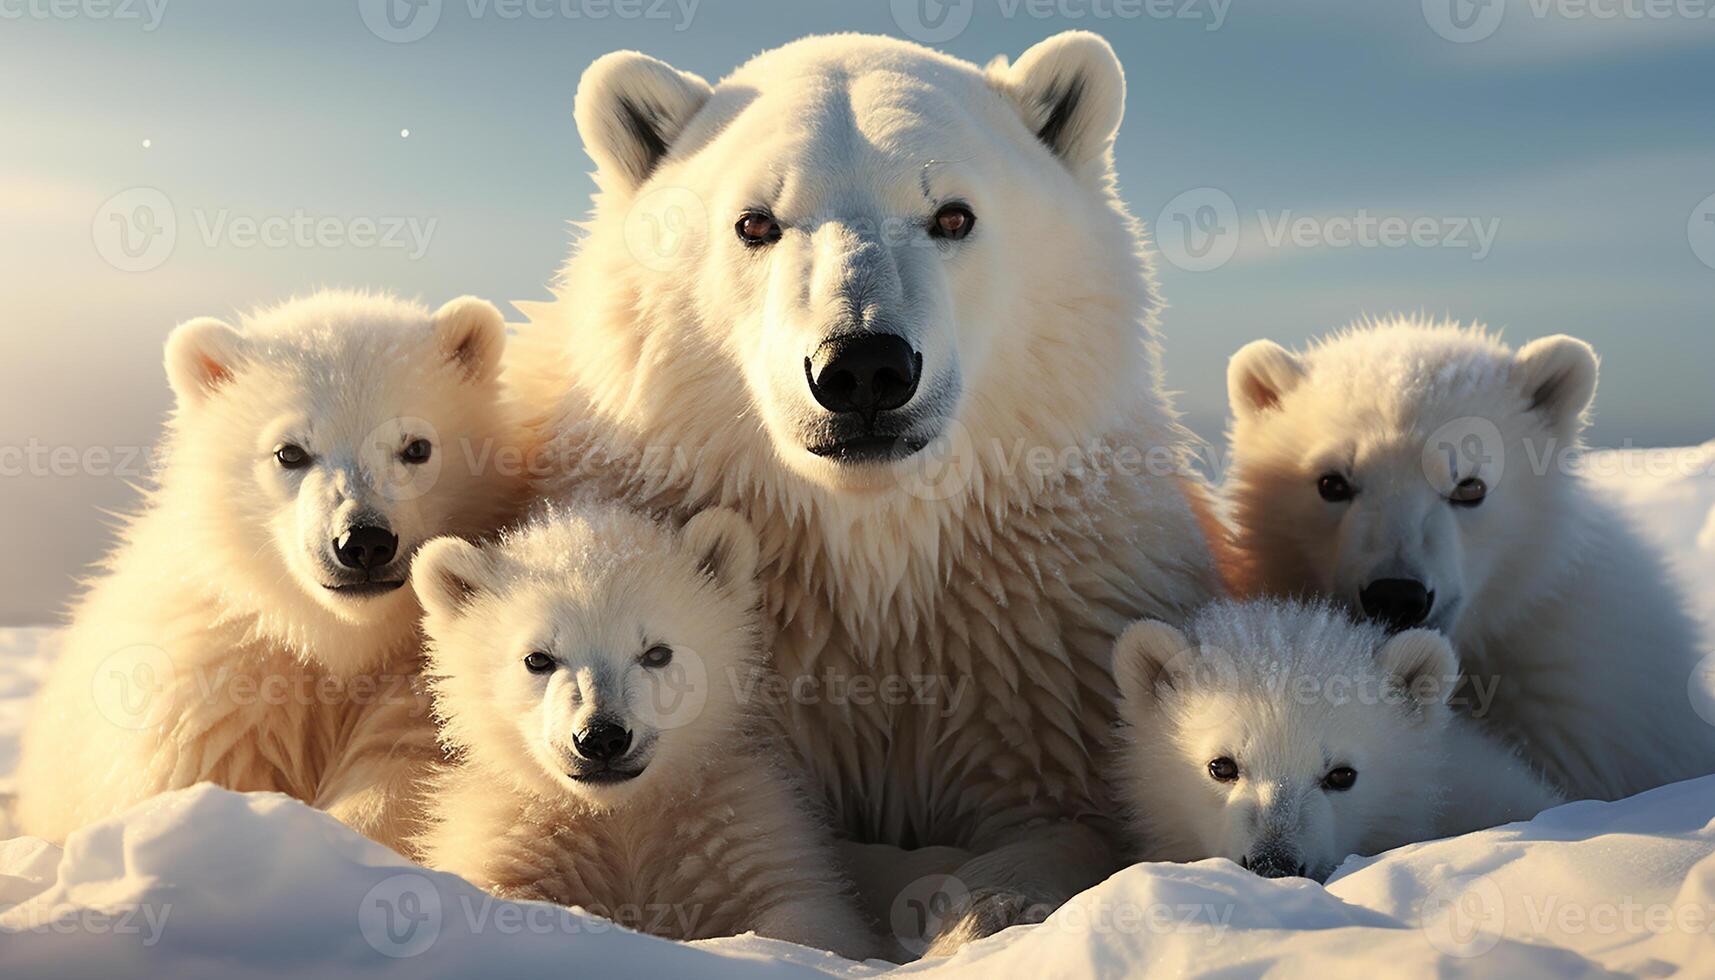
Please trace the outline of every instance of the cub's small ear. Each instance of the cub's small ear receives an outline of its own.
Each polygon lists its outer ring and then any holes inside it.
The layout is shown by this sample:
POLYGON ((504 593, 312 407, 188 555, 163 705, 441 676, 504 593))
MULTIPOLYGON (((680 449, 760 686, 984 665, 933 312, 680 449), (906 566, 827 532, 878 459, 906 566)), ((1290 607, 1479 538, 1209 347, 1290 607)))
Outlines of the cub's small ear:
POLYGON ((759 545, 756 533, 745 519, 736 512, 725 508, 711 508, 698 513, 683 528, 680 539, 683 547, 696 557, 700 567, 725 588, 742 590, 753 586, 759 560, 759 545))
POLYGON ((1126 89, 1123 68, 1108 41, 1088 31, 1066 31, 1032 46, 1008 67, 1004 58, 997 58, 986 71, 991 84, 1014 102, 1028 129, 1079 177, 1091 181, 1104 180, 1112 169, 1111 150, 1123 116, 1126 89))
POLYGON ((1113 657, 1113 668, 1116 684, 1122 698, 1133 703, 1146 703, 1156 698, 1162 685, 1172 686, 1174 680, 1169 669, 1176 659, 1194 648, 1181 631, 1163 622, 1147 620, 1132 624, 1116 641, 1113 657))
POLYGON ((597 59, 582 75, 575 99, 574 118, 587 152, 598 163, 597 180, 605 191, 630 191, 643 183, 653 172, 692 117, 708 101, 714 89, 696 74, 679 71, 666 63, 634 51, 618 51, 597 59))
POLYGON ((1557 431, 1570 434, 1582 430, 1586 414, 1592 403, 1598 383, 1599 359, 1590 344, 1564 334, 1537 340, 1526 345, 1515 356, 1512 373, 1515 382, 1525 393, 1532 410, 1543 412, 1557 431))
POLYGON ((1230 359, 1228 373, 1229 402, 1236 417, 1249 417, 1278 407, 1283 397, 1299 385, 1307 375, 1303 362, 1294 354, 1271 340, 1258 340, 1245 346, 1230 359))
POLYGON ((188 321, 175 328, 168 338, 165 350, 165 366, 170 384, 181 407, 199 404, 230 380, 244 356, 244 338, 235 328, 216 318, 204 317, 188 321))
POLYGON ((1458 659, 1448 639, 1440 633, 1425 629, 1404 631, 1392 638, 1377 653, 1377 664, 1415 704, 1421 706, 1444 704, 1450 696, 1459 672, 1458 659))
POLYGON ((472 296, 463 296, 447 302, 434 313, 432 319, 434 339, 439 349, 474 382, 488 382, 498 376, 506 340, 506 330, 502 314, 491 303, 472 296))
POLYGON ((440 616, 456 616, 475 599, 491 590, 494 570, 490 561, 477 546, 465 540, 450 536, 435 539, 423 545, 414 558, 410 575, 413 587, 425 611, 440 616))

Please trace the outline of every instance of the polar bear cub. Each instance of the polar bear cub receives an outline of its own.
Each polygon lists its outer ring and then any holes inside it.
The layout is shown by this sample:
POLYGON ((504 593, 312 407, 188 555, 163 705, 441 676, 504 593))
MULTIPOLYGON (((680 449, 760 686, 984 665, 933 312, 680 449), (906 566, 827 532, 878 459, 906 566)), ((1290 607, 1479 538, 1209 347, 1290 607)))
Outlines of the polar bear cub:
POLYGON ((1616 798, 1715 771, 1715 725, 1698 715, 1693 694, 1701 658, 1697 630, 1661 556, 1649 547, 1621 510, 1578 472, 1580 440, 1597 385, 1598 360, 1589 345, 1565 335, 1537 340, 1515 351, 1481 329, 1397 319, 1355 327, 1297 354, 1264 340, 1245 347, 1231 361, 1232 467, 1225 489, 1234 519, 1243 590, 1278 595, 1316 593, 1399 629, 1426 626, 1450 635, 1487 719, 1574 798, 1616 798))
POLYGON ((1450 643, 1437 633, 1418 629, 1391 636, 1379 626, 1353 620, 1331 605, 1265 601, 1215 603, 1198 614, 1184 632, 1157 621, 1135 623, 1116 643, 1114 670, 1122 701, 1117 787, 1128 804, 1141 856, 1149 860, 1188 861, 1224 856, 1265 877, 1302 876, 1324 881, 1348 854, 1373 854, 1402 845, 1528 818, 1562 801, 1513 751, 1447 706, 1460 672, 1450 643))
POLYGON ((253 313, 234 326, 208 317, 176 327, 166 346, 166 369, 178 405, 167 426, 158 483, 120 530, 120 543, 77 605, 60 655, 34 707, 21 756, 19 814, 24 832, 54 840, 158 793, 208 780, 237 791, 277 791, 314 803, 380 842, 399 848, 410 831, 416 789, 439 758, 427 694, 420 681, 419 607, 405 583, 417 546, 441 534, 486 534, 514 516, 523 496, 522 432, 498 378, 506 331, 498 309, 474 297, 455 299, 435 311, 384 295, 329 290, 253 313))
POLYGON ((460 759, 437 788, 424 848, 430 866, 454 872, 503 898, 577 905, 639 930, 682 940, 755 932, 860 959, 872 952, 872 939, 834 868, 833 844, 774 754, 774 740, 743 694, 765 666, 755 534, 734 511, 702 511, 677 532, 607 504, 549 508, 488 548, 448 538, 425 547, 413 579, 425 608, 433 691, 444 744, 460 759))

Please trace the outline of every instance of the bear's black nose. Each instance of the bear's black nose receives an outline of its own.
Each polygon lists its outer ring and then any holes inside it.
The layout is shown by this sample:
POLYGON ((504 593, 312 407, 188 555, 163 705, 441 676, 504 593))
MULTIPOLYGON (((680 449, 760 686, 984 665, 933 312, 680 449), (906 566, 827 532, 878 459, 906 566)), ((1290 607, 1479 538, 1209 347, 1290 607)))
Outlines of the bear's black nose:
POLYGON ((390 563, 397 554, 398 537, 385 528, 373 526, 358 526, 350 529, 334 541, 334 550, 340 564, 350 569, 367 571, 383 567, 390 563))
POLYGON ((1366 616, 1385 624, 1397 631, 1417 627, 1427 619, 1434 605, 1434 594, 1421 583, 1414 580, 1398 579, 1381 579, 1370 584, 1359 595, 1366 616))
POLYGON ((1306 877, 1307 864, 1296 862, 1296 858, 1278 850, 1262 850, 1253 855, 1241 858, 1240 863, 1242 867, 1263 878, 1274 879, 1293 877, 1306 877))
POLYGON ((825 340, 805 362, 806 375, 813 398, 832 413, 860 413, 867 416, 904 407, 915 394, 921 373, 922 357, 902 338, 889 334, 846 334, 825 340))
POLYGON ((608 721, 595 721, 573 737, 573 747, 580 756, 594 762, 611 762, 623 756, 631 744, 631 733, 618 725, 608 721))

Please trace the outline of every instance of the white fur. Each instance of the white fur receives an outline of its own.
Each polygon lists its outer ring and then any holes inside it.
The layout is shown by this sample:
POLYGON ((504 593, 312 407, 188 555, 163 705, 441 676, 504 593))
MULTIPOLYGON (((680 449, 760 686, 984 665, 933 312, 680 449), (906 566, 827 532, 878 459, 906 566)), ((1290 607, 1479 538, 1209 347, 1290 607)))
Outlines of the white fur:
POLYGON ((327 291, 254 313, 237 328, 206 317, 180 326, 167 344, 167 370, 179 401, 164 439, 159 485, 148 491, 142 511, 124 523, 117 548, 76 606, 61 657, 43 689, 22 743, 20 817, 24 831, 54 840, 156 793, 206 780, 239 790, 278 790, 322 806, 384 843, 399 847, 411 819, 411 796, 424 766, 438 756, 418 671, 418 606, 408 587, 365 599, 331 592, 343 573, 332 555, 333 539, 356 521, 383 521, 399 536, 398 559, 376 573, 378 580, 404 579, 415 547, 437 534, 486 534, 518 507, 521 483, 503 469, 508 447, 517 473, 520 430, 496 380, 505 331, 497 310, 478 299, 457 299, 435 312, 384 296, 327 291), (432 442, 431 462, 412 467, 399 460, 401 446, 415 437, 432 442), (310 465, 287 471, 275 458, 276 447, 289 441, 311 453, 310 465))
POLYGON ((1507 747, 1446 706, 1459 674, 1449 642, 1436 633, 1415 629, 1390 638, 1380 627, 1355 622, 1332 606, 1262 601, 1216 603, 1196 616, 1185 633, 1155 621, 1132 626, 1116 645, 1115 666, 1122 697, 1118 782, 1131 808, 1136 843, 1144 859, 1184 861, 1223 856, 1272 877, 1295 874, 1324 880, 1344 858, 1531 817, 1561 799, 1507 747), (1356 781, 1344 791, 1323 785, 1330 772, 1340 766, 1356 770, 1356 781), (1225 783, 1212 777, 1209 767, 1217 758, 1236 762, 1237 778, 1225 783))
MULTIPOLYGON (((1157 304, 1139 229, 1114 193, 1111 149, 1125 94, 1120 65, 1100 37, 1074 31, 987 71, 903 41, 852 35, 806 39, 760 55, 713 88, 631 53, 605 57, 587 72, 577 97, 580 130, 600 168, 595 217, 561 278, 559 302, 534 308, 515 360, 521 388, 548 413, 543 435, 569 480, 640 507, 686 514, 713 504, 740 510, 759 531, 766 608, 778 633, 777 665, 789 678, 937 678, 968 693, 929 705, 793 702, 784 707, 796 748, 852 839, 912 848, 943 844, 986 852, 959 872, 986 909, 1053 906, 1115 868, 1113 850, 1086 821, 1046 831, 1038 825, 1107 813, 1091 758, 1111 719, 1110 642, 1135 617, 1184 615, 1218 589, 1203 526, 1203 490, 1183 465, 1189 440, 1162 390, 1153 326, 1157 304), (934 439, 927 450, 894 463, 844 464, 808 451, 831 423, 806 386, 806 360, 824 339, 841 332, 892 332, 923 355, 923 377, 905 438, 934 439), (673 263, 643 262, 626 236, 660 226, 659 201, 677 202, 673 263), (636 92, 649 103, 667 152, 643 154, 614 120, 636 92), (733 234, 741 210, 768 207, 784 228, 775 245, 747 250, 733 234), (957 199, 970 204, 977 222, 965 241, 933 240, 926 231, 938 206, 957 199), (960 477, 926 489, 921 482, 939 459, 960 477)), ((987 934, 1010 920, 973 907, 947 934, 987 934)), ((894 895, 869 896, 884 917, 894 895)))
POLYGON ((757 703, 747 703, 748 676, 764 670, 754 534, 736 514, 718 509, 699 514, 678 534, 615 507, 578 507, 550 510, 485 550, 452 538, 426 547, 414 582, 424 602, 436 707, 446 745, 462 761, 438 785, 424 848, 431 866, 455 872, 500 896, 581 906, 649 932, 684 940, 757 932, 862 959, 876 949, 834 869, 832 842, 796 787, 787 779, 757 703), (631 734, 630 746, 612 768, 637 774, 618 783, 594 783, 574 740, 598 719, 621 725, 631 734), (551 670, 535 674, 523 662, 533 652, 552 658, 551 670), (645 662, 652 648, 672 651, 660 667, 645 662))
POLYGON ((1242 566, 1235 576, 1249 592, 1322 594, 1356 609, 1364 585, 1378 578, 1410 578, 1425 583, 1437 596, 1427 624, 1453 636, 1471 683, 1467 700, 1574 797, 1616 798, 1715 770, 1715 728, 1694 713, 1687 686, 1699 656, 1694 625, 1663 563, 1619 510, 1567 464, 1567 452, 1576 449, 1596 384, 1597 362, 1589 346, 1566 336, 1538 340, 1516 352, 1480 329, 1397 319, 1355 327, 1295 356, 1264 340, 1236 354, 1231 367, 1233 464, 1228 488, 1242 566), (1478 508, 1455 508, 1448 499, 1458 481, 1475 475, 1488 482, 1488 496, 1478 508), (1318 479, 1331 471, 1347 478, 1358 493, 1350 502, 1328 503, 1318 494, 1318 479))

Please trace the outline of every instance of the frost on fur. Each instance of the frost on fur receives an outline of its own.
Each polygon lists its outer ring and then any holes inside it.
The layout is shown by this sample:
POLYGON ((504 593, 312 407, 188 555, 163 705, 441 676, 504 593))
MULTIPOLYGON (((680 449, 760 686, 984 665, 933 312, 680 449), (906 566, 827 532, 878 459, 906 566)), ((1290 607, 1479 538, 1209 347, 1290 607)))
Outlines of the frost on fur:
POLYGON ((1190 861, 1224 856, 1266 877, 1297 876, 1325 880, 1345 857, 1528 818, 1560 800, 1511 750, 1449 707, 1460 673, 1448 640, 1424 629, 1390 635, 1329 605, 1261 601, 1216 603, 1198 614, 1184 632, 1158 622, 1139 622, 1120 637, 1114 665, 1122 702, 1115 778, 1130 807, 1134 843, 1145 860, 1190 861))
POLYGON ((1700 657, 1694 625, 1660 557, 1578 471, 1582 435, 1597 385, 1598 361, 1590 345, 1566 336, 1537 340, 1515 351, 1485 329, 1411 320, 1388 320, 1357 325, 1295 354, 1265 340, 1244 347, 1230 362, 1232 468, 1225 489, 1236 530, 1236 579, 1250 593, 1319 595, 1397 628, 1427 626, 1452 636, 1473 688, 1484 696, 1470 710, 1523 747, 1528 757, 1573 797, 1616 798, 1715 770, 1715 729, 1696 715, 1686 687, 1700 657))
POLYGON ((447 747, 459 760, 438 783, 424 849, 429 865, 456 873, 502 897, 576 905, 647 932, 684 940, 757 932, 862 959, 875 947, 834 868, 831 840, 787 772, 778 742, 751 697, 766 667, 755 580, 756 536, 737 513, 720 509, 699 513, 677 532, 612 506, 552 507, 487 548, 448 538, 425 547, 414 579, 425 609, 436 710, 447 747))
POLYGON ((496 379, 506 334, 497 309, 477 299, 456 299, 436 312, 383 295, 326 291, 254 313, 235 326, 207 317, 180 325, 166 344, 166 368, 178 405, 167 426, 159 480, 76 606, 64 648, 24 738, 19 814, 25 831, 54 840, 156 793, 206 780, 237 790, 277 790, 323 807, 383 843, 401 846, 424 767, 438 757, 418 670, 417 605, 405 582, 416 547, 439 534, 481 535, 498 527, 521 502, 521 428, 496 379))
MULTIPOLYGON (((1182 617, 1219 587, 1204 532, 1205 490, 1185 465, 1191 444, 1161 387, 1154 324, 1157 302, 1142 233, 1114 191, 1110 148, 1123 111, 1124 78, 1110 48, 1092 34, 1057 35, 990 71, 905 41, 854 35, 808 38, 756 56, 704 94, 681 74, 627 54, 598 62, 579 91, 580 127, 605 172, 593 216, 557 287, 559 302, 531 309, 510 370, 544 420, 547 455, 564 462, 563 482, 647 511, 686 516, 713 505, 737 509, 759 533, 759 575, 779 670, 807 694, 774 707, 849 840, 906 849, 941 846, 978 852, 959 877, 988 903, 953 916, 939 953, 1008 922, 1013 910, 1057 905, 1118 867, 1111 841, 1080 817, 1109 811, 1092 757, 1113 717, 1108 657, 1114 636, 1138 616, 1182 617), (626 92, 651 102, 665 154, 611 126, 626 92), (860 702, 840 695, 849 681, 886 689, 931 680, 929 697, 860 702), (666 251, 641 247, 635 231, 684 217, 666 251)), ((896 894, 874 893, 869 911, 885 919, 896 894)))

